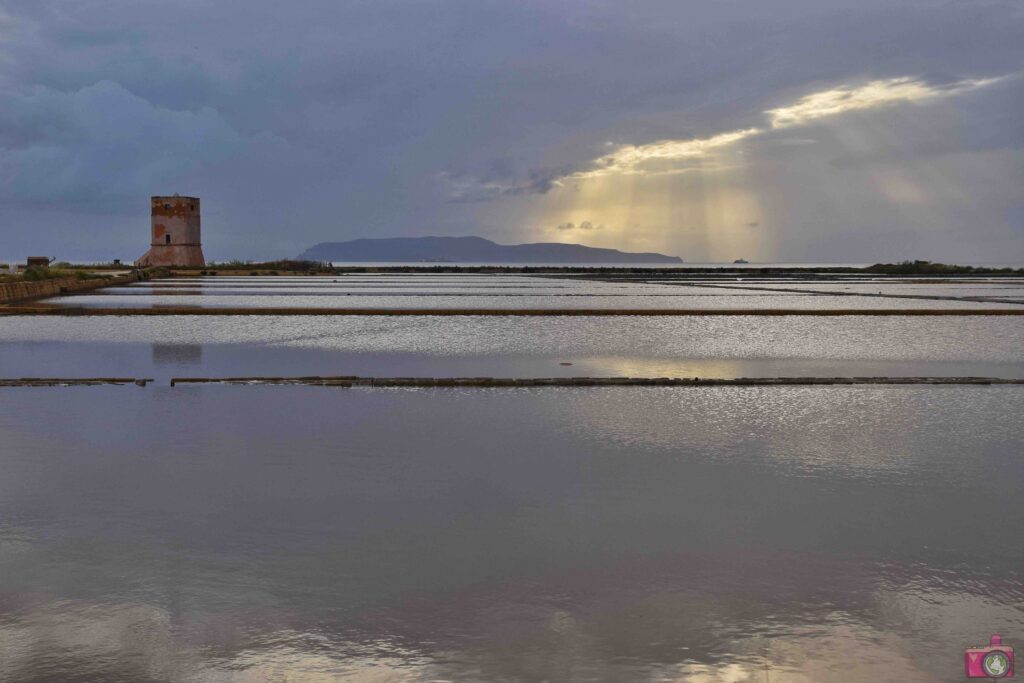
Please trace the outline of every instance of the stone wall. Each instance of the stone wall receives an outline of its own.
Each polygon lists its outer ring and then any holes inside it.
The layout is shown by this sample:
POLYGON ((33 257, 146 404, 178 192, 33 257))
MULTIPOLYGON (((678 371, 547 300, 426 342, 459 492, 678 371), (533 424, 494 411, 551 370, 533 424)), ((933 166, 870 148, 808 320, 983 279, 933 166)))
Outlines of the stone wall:
POLYGON ((131 273, 110 278, 101 278, 85 280, 80 280, 76 278, 68 278, 23 282, 0 283, 0 304, 57 296, 70 293, 93 290, 105 287, 131 283, 145 278, 141 273, 131 273))
POLYGON ((205 260, 201 246, 201 232, 200 199, 195 197, 167 196, 152 196, 151 207, 152 236, 150 249, 134 263, 141 267, 166 266, 204 266, 205 260))

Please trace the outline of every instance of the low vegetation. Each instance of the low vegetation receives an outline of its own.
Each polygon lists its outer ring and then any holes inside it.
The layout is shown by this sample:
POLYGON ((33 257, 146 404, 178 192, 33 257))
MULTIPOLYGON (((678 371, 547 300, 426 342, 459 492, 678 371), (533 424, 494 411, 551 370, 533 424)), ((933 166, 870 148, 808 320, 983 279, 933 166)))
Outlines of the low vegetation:
POLYGON ((234 274, 245 273, 251 275, 277 275, 282 272, 288 273, 317 274, 333 274, 337 271, 328 263, 306 260, 286 260, 262 262, 234 260, 226 262, 209 262, 204 269, 199 271, 199 275, 215 275, 222 271, 234 274))
POLYGON ((56 279, 67 279, 88 280, 102 278, 107 276, 88 271, 70 268, 63 264, 57 264, 57 267, 31 267, 16 273, 0 274, 0 283, 15 282, 32 282, 56 279))
POLYGON ((934 263, 926 260, 908 261, 892 264, 876 264, 863 269, 868 272, 873 273, 897 275, 961 275, 1024 274, 1024 269, 1002 268, 995 268, 934 263))

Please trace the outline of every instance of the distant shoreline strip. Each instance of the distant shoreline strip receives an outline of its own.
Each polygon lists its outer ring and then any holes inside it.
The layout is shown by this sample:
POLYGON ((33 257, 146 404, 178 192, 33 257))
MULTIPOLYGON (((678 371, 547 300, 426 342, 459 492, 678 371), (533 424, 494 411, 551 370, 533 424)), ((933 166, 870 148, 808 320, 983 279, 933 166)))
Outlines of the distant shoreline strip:
POLYGON ((593 317, 628 316, 636 317, 649 316, 1024 316, 1024 307, 999 309, 964 308, 950 309, 736 309, 623 309, 601 308, 537 309, 458 308, 444 309, 258 307, 236 307, 208 308, 175 306, 155 308, 113 307, 9 306, 0 308, 0 316, 83 316, 87 317, 108 316, 175 316, 188 315, 211 316, 507 316, 530 317, 574 316, 593 317))
MULTIPOLYGON (((1011 385, 1024 386, 1024 378, 960 377, 786 377, 764 378, 679 378, 589 377, 532 378, 455 377, 448 378, 414 377, 307 376, 296 377, 251 376, 247 377, 185 377, 171 378, 169 386, 218 384, 225 385, 288 385, 297 386, 443 388, 622 387, 810 386, 827 385, 1011 385)), ((155 380, 148 378, 0 378, 0 387, 54 387, 120 385, 134 385, 144 387, 155 380)))
POLYGON ((311 386, 368 387, 483 387, 506 388, 529 387, 604 387, 627 386, 682 387, 727 386, 793 386, 816 385, 989 385, 993 384, 1024 385, 1024 379, 987 378, 983 377, 788 377, 766 378, 667 378, 601 377, 525 378, 462 377, 450 378, 403 377, 251 377, 217 378, 171 378, 171 386, 186 384, 306 385, 311 386))

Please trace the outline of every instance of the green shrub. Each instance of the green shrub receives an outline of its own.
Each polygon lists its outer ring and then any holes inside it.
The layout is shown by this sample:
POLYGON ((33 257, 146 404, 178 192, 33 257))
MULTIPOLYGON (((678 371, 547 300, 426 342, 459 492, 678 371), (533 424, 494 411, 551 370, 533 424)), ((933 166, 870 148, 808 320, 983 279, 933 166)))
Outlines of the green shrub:
POLYGON ((34 266, 26 269, 22 272, 22 279, 29 282, 40 281, 53 278, 55 272, 48 268, 38 267, 34 266))

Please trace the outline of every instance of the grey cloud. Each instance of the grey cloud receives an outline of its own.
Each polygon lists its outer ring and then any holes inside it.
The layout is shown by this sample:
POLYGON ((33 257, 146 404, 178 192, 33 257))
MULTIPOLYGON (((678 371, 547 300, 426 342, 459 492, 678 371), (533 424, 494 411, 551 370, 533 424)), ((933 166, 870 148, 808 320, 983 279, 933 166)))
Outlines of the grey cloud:
MULTIPOLYGON (((863 164, 900 162, 919 163, 930 158, 996 150, 1024 150, 1024 119, 1017 114, 1024 105, 1024 72, 1004 79, 999 83, 960 98, 932 106, 927 121, 916 110, 883 112, 872 119, 872 124, 886 130, 892 144, 881 144, 854 146, 847 145, 832 156, 831 163, 839 167, 863 164)), ((831 132, 825 131, 827 139, 835 136, 831 132)))
POLYGON ((124 199, 144 195, 197 166, 238 153, 247 142, 214 111, 206 107, 194 112, 163 109, 111 82, 102 81, 69 94, 38 86, 23 92, 0 92, 0 174, 5 179, 0 194, 5 200, 71 204, 109 202, 112 207, 124 199))
MULTIPOLYGON (((384 234, 463 234, 477 230, 505 242, 523 241, 538 224, 529 207, 562 191, 555 180, 601 155, 606 140, 639 145, 665 139, 698 138, 760 122, 761 112, 836 83, 913 74, 937 82, 1024 71, 1024 19, 1018 3, 866 0, 707 3, 696 7, 663 0, 400 1, 286 3, 250 0, 242 12, 234 3, 182 0, 172 7, 154 0, 98 0, 87 4, 52 0, 0 0, 0 148, 0 228, 9 250, 51 252, 67 238, 57 227, 89 202, 89 216, 79 216, 79 229, 104 229, 152 192, 181 189, 202 195, 213 216, 206 233, 215 257, 257 258, 287 255, 318 241, 384 234)), ((752 152, 761 194, 780 184, 758 170, 770 167, 782 178, 802 178, 804 196, 830 180, 806 170, 856 165, 867 154, 838 145, 827 125, 798 134, 819 144, 794 143, 793 133, 766 136, 752 152)), ((1008 87, 997 94, 967 98, 957 112, 969 120, 980 111, 993 128, 934 126, 959 132, 970 149, 1019 149, 1021 96, 1008 87)), ((1005 222, 1017 214, 1001 185, 990 212, 979 206, 974 222, 1005 222)), ((956 157, 958 138, 950 134, 945 141, 920 139, 903 152, 905 164, 942 143, 956 157)), ((849 241, 831 238, 856 223, 830 220, 814 242, 849 252, 849 241)), ((849 193, 849 217, 878 201, 866 191, 849 193)), ((788 195, 765 199, 780 202, 779 217, 802 196, 787 180, 788 195)), ((894 164, 896 151, 873 151, 894 164)), ((765 213, 764 225, 785 224, 765 213)), ((950 174, 968 168, 951 162, 950 174)), ((1020 168, 1012 159, 999 168, 1020 168)))
POLYGON ((463 203, 484 202, 504 197, 513 197, 527 195, 542 195, 548 193, 555 186, 556 182, 568 172, 568 168, 532 170, 523 178, 515 177, 514 172, 503 163, 498 166, 499 171, 480 177, 471 174, 459 175, 443 172, 437 175, 445 187, 448 200, 454 203, 463 203))
POLYGON ((912 107, 881 111, 846 122, 841 128, 823 124, 813 129, 816 144, 792 148, 781 156, 769 145, 752 147, 749 157, 748 177, 759 190, 760 212, 768 220, 757 234, 771 234, 781 252, 793 259, 863 261, 903 258, 984 262, 1012 262, 1024 258, 1024 209, 1018 189, 1024 185, 1024 126, 1011 114, 1024 105, 1024 83, 1017 77, 991 87, 922 108, 912 107), (807 190, 816 187, 814 201, 807 200, 807 190))
POLYGON ((588 220, 577 224, 573 222, 567 222, 557 225, 556 229, 560 231, 569 231, 578 230, 587 231, 600 230, 604 229, 604 224, 596 224, 588 220))

